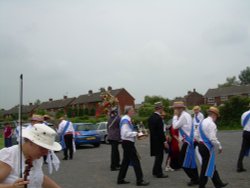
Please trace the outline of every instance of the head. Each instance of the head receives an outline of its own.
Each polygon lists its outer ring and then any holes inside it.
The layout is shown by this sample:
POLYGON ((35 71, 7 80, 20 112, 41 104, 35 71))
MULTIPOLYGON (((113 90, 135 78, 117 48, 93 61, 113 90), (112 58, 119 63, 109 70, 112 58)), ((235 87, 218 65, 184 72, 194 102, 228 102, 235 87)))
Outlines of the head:
POLYGON ((161 114, 163 111, 163 106, 162 102, 157 102, 154 104, 155 110, 155 111, 161 114))
POLYGON ((6 127, 11 127, 11 124, 10 123, 6 123, 5 122, 4 127, 8 128, 6 127))
POLYGON ((162 119, 165 119, 166 115, 166 112, 164 111, 162 111, 161 114, 162 119))
POLYGON ((23 151, 25 156, 34 160, 34 159, 38 159, 48 153, 48 150, 60 151, 61 150, 61 146, 59 143, 55 142, 56 132, 51 128, 43 124, 35 124, 34 126, 29 129, 24 129, 23 132, 23 136, 25 140, 25 142, 23 145, 23 151))
POLYGON ((52 119, 51 118, 49 115, 44 115, 43 117, 44 121, 48 121, 52 119))
POLYGON ((186 106, 184 104, 184 102, 180 101, 176 102, 175 101, 172 107, 174 110, 175 115, 180 115, 184 110, 185 112, 186 106))
POLYGON ((197 115, 201 110, 200 106, 194 106, 193 110, 194 114, 196 114, 197 115))
POLYGON ((32 125, 40 123, 43 123, 44 119, 43 120, 43 116, 35 114, 33 114, 31 118, 31 123, 32 125))
POLYGON ((129 116, 130 117, 134 116, 135 112, 134 108, 132 107, 134 106, 126 106, 124 112, 124 114, 129 116))
POLYGON ((219 109, 215 107, 210 107, 208 111, 206 112, 208 112, 208 116, 212 118, 214 122, 215 121, 220 117, 219 109))
POLYGON ((111 116, 109 117, 116 117, 118 114, 118 108, 116 107, 114 108, 112 108, 109 115, 111 116))

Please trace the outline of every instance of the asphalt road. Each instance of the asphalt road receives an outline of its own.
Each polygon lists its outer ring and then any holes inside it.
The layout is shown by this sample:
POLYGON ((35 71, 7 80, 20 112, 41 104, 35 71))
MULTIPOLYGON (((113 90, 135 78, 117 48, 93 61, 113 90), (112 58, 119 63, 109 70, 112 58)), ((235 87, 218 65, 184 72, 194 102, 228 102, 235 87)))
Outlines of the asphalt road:
MULTIPOLYGON (((129 168, 126 180, 132 182, 127 185, 117 185, 116 182, 118 171, 111 172, 109 167, 110 163, 110 146, 103 144, 99 148, 87 147, 83 147, 77 150, 75 154, 74 160, 65 161, 61 161, 60 170, 50 175, 62 188, 98 188, 135 187, 136 180, 134 172, 132 167, 129 168)), ((243 173, 236 173, 236 163, 241 144, 241 131, 223 131, 218 134, 219 138, 222 143, 223 149, 223 153, 217 156, 216 161, 218 171, 223 181, 229 183, 228 188, 249 188, 250 184, 250 159, 245 157, 244 166, 248 171, 243 173)), ((188 178, 187 177, 182 170, 173 172, 168 172, 169 178, 165 179, 156 179, 151 175, 153 159, 149 154, 149 143, 147 139, 141 141, 137 141, 137 149, 141 156, 141 162, 145 180, 150 181, 150 187, 155 188, 163 187, 174 188, 183 188, 187 187, 188 178)), ((206 188, 212 188, 213 186, 210 179, 206 188)), ((43 170, 46 174, 48 171, 46 165, 43 170)), ((62 158, 62 151, 58 155, 61 160, 62 158)), ((120 152, 122 155, 122 149, 120 146, 120 152)))

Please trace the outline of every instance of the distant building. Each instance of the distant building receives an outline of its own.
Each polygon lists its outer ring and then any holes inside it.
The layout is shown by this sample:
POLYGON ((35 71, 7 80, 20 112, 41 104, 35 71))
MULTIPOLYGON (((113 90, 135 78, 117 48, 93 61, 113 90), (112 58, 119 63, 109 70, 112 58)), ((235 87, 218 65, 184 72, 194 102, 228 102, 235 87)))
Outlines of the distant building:
POLYGON ((187 95, 186 95, 183 97, 177 97, 171 102, 179 101, 183 101, 186 105, 187 106, 191 106, 200 105, 204 104, 204 96, 196 91, 196 89, 193 89, 193 91, 188 91, 187 95))
MULTIPOLYGON (((23 115, 32 116, 32 115, 37 107, 39 106, 31 103, 28 104, 30 105, 23 105, 22 108, 22 113, 23 115)), ((12 108, 3 112, 3 116, 6 118, 10 117, 17 116, 19 112, 19 105, 17 105, 12 108)))
POLYGON ((212 105, 218 105, 222 104, 229 99, 234 96, 241 96, 250 97, 250 85, 241 85, 239 86, 233 86, 218 88, 212 89, 208 89, 204 97, 205 104, 212 105))
MULTIPOLYGON (((98 115, 102 114, 102 109, 100 105, 100 102, 102 102, 102 100, 100 96, 102 91, 94 93, 93 92, 92 90, 89 90, 88 94, 81 95, 73 101, 72 106, 73 107, 79 109, 87 109, 92 110, 93 108, 96 112, 96 115, 98 115)), ((113 90, 110 86, 108 89, 112 95, 118 99, 119 101, 119 108, 121 113, 125 112, 124 111, 125 106, 135 106, 134 100, 135 101, 134 97, 125 89, 124 88, 118 89, 113 90)))

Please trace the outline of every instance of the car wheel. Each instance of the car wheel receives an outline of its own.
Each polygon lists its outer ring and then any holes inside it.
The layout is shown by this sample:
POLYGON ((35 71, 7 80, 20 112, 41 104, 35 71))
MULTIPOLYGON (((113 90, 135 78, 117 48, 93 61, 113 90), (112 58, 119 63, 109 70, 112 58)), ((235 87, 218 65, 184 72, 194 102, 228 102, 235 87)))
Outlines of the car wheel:
POLYGON ((104 142, 105 144, 109 144, 108 136, 106 135, 104 138, 104 142))
POLYGON ((100 145, 100 143, 96 143, 92 145, 95 147, 99 147, 100 145))

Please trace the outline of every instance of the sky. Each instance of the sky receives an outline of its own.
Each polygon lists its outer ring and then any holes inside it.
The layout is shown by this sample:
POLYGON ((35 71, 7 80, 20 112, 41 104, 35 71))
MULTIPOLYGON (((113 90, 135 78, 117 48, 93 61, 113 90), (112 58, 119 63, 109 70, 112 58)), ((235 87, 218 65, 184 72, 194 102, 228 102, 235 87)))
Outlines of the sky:
POLYGON ((216 88, 218 83, 223 83, 230 76, 238 76, 241 71, 250 65, 250 0, 130 0, 4 0, 0 0, 0 108, 8 109, 19 103, 19 77, 22 72, 24 76, 24 105, 37 100, 46 101, 50 98, 61 99, 65 94, 69 97, 76 97, 82 94, 86 94, 90 89, 96 92, 102 87, 125 88, 133 95, 137 103, 142 102, 145 95, 158 95, 172 99, 178 96, 183 96, 190 90, 196 89, 200 93, 204 95, 208 88, 216 88))

